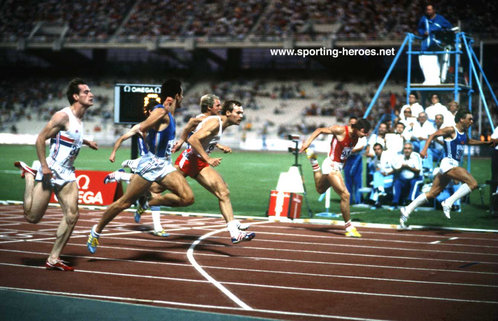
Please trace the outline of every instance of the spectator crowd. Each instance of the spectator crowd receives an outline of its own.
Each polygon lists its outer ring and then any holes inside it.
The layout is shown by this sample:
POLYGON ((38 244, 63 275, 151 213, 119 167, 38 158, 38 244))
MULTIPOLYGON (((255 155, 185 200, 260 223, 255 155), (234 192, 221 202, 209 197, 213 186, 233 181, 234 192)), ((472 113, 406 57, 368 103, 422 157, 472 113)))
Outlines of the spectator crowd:
MULTIPOLYGON (((125 1, 98 0, 94 1, 76 0, 27 0, 23 1, 7 0, 0 3, 0 37, 5 41, 15 41, 29 37, 38 22, 70 26, 66 37, 67 41, 141 41, 153 38, 168 39, 184 38, 193 36, 237 40, 277 40, 291 36, 299 40, 318 40, 330 38, 333 34, 336 39, 342 40, 363 39, 370 40, 393 39, 403 39, 405 32, 413 32, 425 2, 421 0, 414 1, 400 0, 391 1, 345 0, 332 1, 316 0, 250 0, 246 1, 224 0, 202 0, 194 2, 174 0, 125 1)), ((463 30, 474 35, 481 34, 488 39, 496 39, 498 32, 498 24, 494 16, 497 11, 498 3, 491 1, 456 2, 447 0, 438 1, 438 9, 456 25, 459 20, 463 30)))

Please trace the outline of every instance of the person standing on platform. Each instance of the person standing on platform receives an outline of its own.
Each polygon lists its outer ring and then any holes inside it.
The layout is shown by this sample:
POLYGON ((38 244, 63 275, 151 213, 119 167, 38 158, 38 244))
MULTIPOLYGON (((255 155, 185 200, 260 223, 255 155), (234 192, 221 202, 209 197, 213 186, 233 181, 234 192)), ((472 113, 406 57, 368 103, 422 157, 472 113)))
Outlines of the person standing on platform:
MULTIPOLYGON (((362 156, 362 150, 351 154, 347 160, 344 165, 344 173, 345 183, 347 188, 351 195, 350 204, 358 204, 362 202, 360 190, 362 186, 363 167, 362 156)), ((358 119, 354 116, 352 116, 349 121, 349 125, 352 125, 356 123, 358 119)), ((366 142, 366 138, 362 138, 365 142, 359 144, 367 145, 366 142)))
MULTIPOLYGON (((425 15, 419 20, 418 27, 418 34, 424 38, 421 41, 421 51, 438 51, 443 49, 440 46, 440 42, 436 37, 437 32, 443 30, 451 29, 452 27, 451 23, 446 20, 443 16, 437 14, 433 4, 427 4, 425 7, 425 15)), ((419 54, 419 63, 425 78, 424 85, 439 85, 441 82, 441 69, 438 54, 419 54)))

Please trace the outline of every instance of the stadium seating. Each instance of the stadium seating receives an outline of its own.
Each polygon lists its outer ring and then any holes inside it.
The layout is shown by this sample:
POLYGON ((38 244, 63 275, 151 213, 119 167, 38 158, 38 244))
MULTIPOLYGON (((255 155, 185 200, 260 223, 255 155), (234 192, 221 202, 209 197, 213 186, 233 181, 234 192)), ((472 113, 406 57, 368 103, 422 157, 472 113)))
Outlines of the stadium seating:
MULTIPOLYGON (((115 41, 143 41, 155 38, 166 40, 195 36, 204 41, 227 40, 280 40, 285 37, 293 37, 298 40, 317 40, 334 38, 340 40, 370 40, 403 39, 405 32, 414 32, 425 1, 419 0, 372 1, 274 0, 253 0, 240 2, 235 0, 201 0, 194 3, 176 0, 168 1, 159 0, 145 1, 100 1, 68 0, 61 1, 43 0, 29 0, 25 1, 5 0, 1 6, 0 15, 0 37, 4 42, 25 39, 33 41, 52 41, 58 38, 73 42, 88 41, 92 42, 115 41)), ((494 1, 455 2, 444 0, 438 2, 438 11, 454 24, 460 23, 464 31, 488 39, 496 39, 498 32, 498 24, 493 14, 498 6, 494 1)))

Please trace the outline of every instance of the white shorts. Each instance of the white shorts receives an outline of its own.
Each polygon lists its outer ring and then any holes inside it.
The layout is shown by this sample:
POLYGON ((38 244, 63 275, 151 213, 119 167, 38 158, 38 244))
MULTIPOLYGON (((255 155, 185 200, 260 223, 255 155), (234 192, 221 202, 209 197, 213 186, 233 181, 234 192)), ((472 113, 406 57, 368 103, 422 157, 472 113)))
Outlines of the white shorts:
MULTIPOLYGON (((50 169, 52 170, 53 175, 50 182, 53 187, 61 188, 61 187, 70 182, 76 181, 75 171, 75 167, 66 167, 59 164, 52 159, 49 156, 46 160, 50 169)), ((41 168, 41 164, 38 162, 36 162, 36 165, 33 169, 37 171, 35 179, 37 181, 42 181, 43 175, 41 168)))
POLYGON ((329 156, 323 161, 322 166, 322 173, 326 175, 327 175, 333 171, 336 171, 341 172, 344 164, 341 162, 332 161, 329 156))
POLYGON ((459 165, 459 161, 456 160, 448 157, 446 157, 441 160, 439 168, 439 173, 444 174, 453 168, 458 167, 459 165))
POLYGON ((155 155, 149 152, 149 153, 139 158, 136 168, 130 168, 133 172, 139 175, 146 180, 151 182, 158 181, 162 180, 165 176, 172 172, 176 170, 176 169, 171 163, 170 159, 162 158, 155 155))

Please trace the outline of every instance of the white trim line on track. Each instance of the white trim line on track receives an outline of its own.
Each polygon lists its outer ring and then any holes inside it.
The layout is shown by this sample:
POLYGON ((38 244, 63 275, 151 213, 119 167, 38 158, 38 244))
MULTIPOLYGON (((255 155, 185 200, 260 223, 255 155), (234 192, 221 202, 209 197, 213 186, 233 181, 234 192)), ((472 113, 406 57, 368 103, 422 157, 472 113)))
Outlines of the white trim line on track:
MULTIPOLYGON (((291 219, 283 218, 275 219, 274 217, 258 216, 247 216, 235 215, 234 217, 239 219, 258 220, 273 222, 304 224, 336 225, 341 226, 345 225, 343 221, 322 219, 306 218, 291 219)), ((498 230, 492 229, 461 228, 457 227, 426 226, 422 225, 410 225, 410 230, 441 230, 448 231, 471 232, 498 233, 498 230)), ((213 213, 189 212, 167 211, 160 211, 161 214, 172 215, 214 217, 219 218, 221 214, 213 213)), ((355 226, 365 227, 369 228, 390 229, 400 230, 399 225, 393 224, 367 223, 357 222, 356 221, 355 226)), ((108 206, 84 205, 80 204, 78 207, 91 210, 98 209, 106 209, 108 206)), ((23 201, 7 200, 0 200, 0 204, 7 205, 22 205, 23 201)), ((60 207, 59 204, 50 203, 49 206, 60 207)), ((126 212, 135 212, 135 209, 127 209, 126 212)))
MULTIPOLYGON (((237 267, 235 268, 224 267, 224 266, 205 265, 204 268, 216 270, 235 271, 241 271, 255 273, 286 274, 293 276, 294 275, 298 275, 329 278, 354 279, 406 283, 414 283, 436 285, 463 286, 473 287, 498 288, 498 285, 462 283, 435 281, 428 281, 405 279, 395 279, 361 276, 344 275, 311 273, 290 271, 285 271, 258 269, 250 269, 237 267)), ((84 256, 68 255, 67 257, 90 259, 104 261, 116 261, 129 263, 146 264, 155 264, 175 266, 181 266, 183 267, 190 266, 186 263, 178 263, 164 262, 142 261, 92 256, 84 256)), ((0 249, 0 251, 14 253, 19 253, 46 256, 50 254, 47 252, 38 252, 14 250, 6 250, 0 249)), ((4 265, 7 266, 30 267, 43 269, 45 267, 38 267, 0 262, 0 266, 4 265)), ((77 272, 85 272, 87 271, 77 269, 77 272)))
POLYGON ((222 228, 224 229, 215 230, 207 233, 198 238, 197 240, 192 243, 187 252, 188 259, 194 268, 205 278, 216 287, 229 298, 244 310, 254 310, 251 307, 241 300, 231 292, 224 286, 219 282, 212 277, 198 264, 193 255, 195 247, 203 240, 213 235, 221 232, 226 230, 226 228, 222 228))
MULTIPOLYGON (((232 282, 228 281, 222 283, 235 286, 256 287, 274 289, 280 289, 292 291, 304 291, 322 293, 326 293, 343 294, 365 296, 388 297, 407 299, 412 299, 438 301, 471 303, 488 304, 498 305, 498 301, 480 300, 457 298, 438 297, 398 294, 372 292, 352 291, 330 289, 316 288, 295 287, 278 285, 232 282)), ((207 283, 210 281, 193 279, 185 279, 172 277, 150 276, 122 273, 84 270, 80 269, 75 273, 105 274, 106 275, 121 276, 143 278, 166 280, 182 282, 199 283, 207 283)), ((6 263, 0 263, 0 265, 7 266, 12 266, 24 268, 45 269, 43 266, 31 266, 6 263)), ((250 310, 256 310, 251 308, 250 310)))
MULTIPOLYGON (((205 305, 171 301, 155 300, 110 296, 95 295, 91 294, 75 293, 51 291, 9 287, 0 286, 0 289, 18 291, 23 292, 43 294, 64 296, 86 298, 102 302, 112 300, 126 302, 169 305, 187 307, 207 308, 208 309, 224 310, 241 311, 241 308, 223 306, 205 305)), ((297 312, 260 309, 253 309, 252 311, 254 312, 270 314, 287 315, 310 317, 320 318, 335 319, 361 321, 387 321, 380 319, 363 318, 333 315, 315 314, 297 312)))
MULTIPOLYGON (((335 225, 343 226, 345 222, 336 220, 317 219, 311 218, 301 218, 292 220, 287 218, 276 219, 272 217, 250 216, 245 216, 235 215, 234 217, 239 219, 258 220, 262 220, 272 222, 281 222, 285 223, 308 224, 335 225)), ((488 229, 463 228, 453 227, 428 226, 418 225, 410 225, 410 229, 415 230, 427 230, 425 229, 451 231, 472 232, 498 233, 498 230, 488 229)), ((160 211, 161 214, 188 216, 195 216, 214 217, 219 218, 221 214, 212 213, 190 212, 166 211, 160 211)), ((371 228, 392 229, 399 230, 399 226, 394 224, 367 223, 357 222, 356 226, 371 228)), ((91 210, 98 209, 106 209, 108 206, 80 205, 78 207, 91 210)), ((0 200, 0 204, 9 205, 9 204, 16 205, 22 205, 23 201, 5 200, 0 200)), ((60 207, 59 204, 50 203, 49 206, 60 207)), ((128 212, 135 212, 135 209, 127 209, 128 212)))

